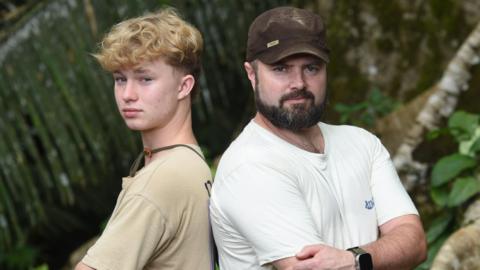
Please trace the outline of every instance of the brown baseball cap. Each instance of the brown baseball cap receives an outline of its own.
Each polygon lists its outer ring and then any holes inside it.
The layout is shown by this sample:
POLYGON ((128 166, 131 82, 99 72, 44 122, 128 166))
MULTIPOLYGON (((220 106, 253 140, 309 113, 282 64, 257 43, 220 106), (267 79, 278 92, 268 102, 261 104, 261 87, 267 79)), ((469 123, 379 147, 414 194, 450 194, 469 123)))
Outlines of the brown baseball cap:
POLYGON ((261 14, 254 20, 249 29, 247 44, 246 61, 250 62, 257 59, 267 64, 272 64, 288 56, 301 53, 311 54, 316 56, 329 63, 329 50, 326 43, 326 31, 324 23, 320 16, 310 11, 293 7, 278 7, 269 10, 261 14))

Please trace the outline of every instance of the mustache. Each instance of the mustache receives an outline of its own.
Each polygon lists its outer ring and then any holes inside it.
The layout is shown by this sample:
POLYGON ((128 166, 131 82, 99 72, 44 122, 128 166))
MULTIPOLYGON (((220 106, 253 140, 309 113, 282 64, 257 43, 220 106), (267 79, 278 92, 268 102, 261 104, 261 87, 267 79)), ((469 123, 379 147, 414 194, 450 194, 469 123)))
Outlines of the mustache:
POLYGON ((314 96, 312 92, 309 91, 305 88, 303 88, 303 89, 292 92, 282 96, 280 99, 280 104, 282 105, 286 100, 298 98, 300 97, 301 98, 310 99, 314 100, 314 96))

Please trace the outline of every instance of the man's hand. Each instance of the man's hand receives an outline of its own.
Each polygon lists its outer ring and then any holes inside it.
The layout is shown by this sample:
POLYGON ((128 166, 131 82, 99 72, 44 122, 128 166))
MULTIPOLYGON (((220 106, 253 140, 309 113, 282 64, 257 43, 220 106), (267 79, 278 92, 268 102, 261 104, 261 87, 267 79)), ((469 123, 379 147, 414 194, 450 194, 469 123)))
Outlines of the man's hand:
POLYGON ((348 251, 337 249, 329 246, 318 244, 304 247, 300 252, 296 254, 296 258, 300 261, 293 266, 293 270, 322 270, 320 269, 355 270, 355 259, 352 253, 348 251))
POLYGON ((340 270, 355 270, 355 259, 352 252, 338 249, 333 247, 321 244, 316 244, 314 245, 306 246, 298 253, 293 257, 284 258, 273 262, 275 269, 280 270, 321 270, 325 269, 340 270))

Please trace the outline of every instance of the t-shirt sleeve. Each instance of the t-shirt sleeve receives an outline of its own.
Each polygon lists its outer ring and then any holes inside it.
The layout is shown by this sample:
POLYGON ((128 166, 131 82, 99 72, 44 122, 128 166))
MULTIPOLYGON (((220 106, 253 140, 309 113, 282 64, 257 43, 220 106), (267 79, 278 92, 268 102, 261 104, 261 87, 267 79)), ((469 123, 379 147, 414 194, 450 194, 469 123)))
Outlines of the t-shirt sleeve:
MULTIPOLYGON (((316 230, 311 215, 295 180, 280 168, 276 168, 263 164, 248 164, 238 168, 222 179, 222 184, 216 187, 215 194, 212 201, 228 222, 253 248, 261 265, 267 264, 280 259, 295 256, 304 246, 321 242, 320 236, 316 230)), ((230 245, 233 250, 237 244, 233 241, 225 241, 225 245, 230 245)))
POLYGON ((374 145, 372 171, 371 183, 372 187, 372 192, 374 199, 377 212, 377 217, 379 225, 381 225, 393 218, 408 214, 414 214, 419 215, 411 199, 402 184, 398 175, 388 152, 377 137, 373 137, 374 145))
POLYGON ((95 244, 88 250, 86 255, 82 260, 83 263, 93 268, 101 270, 123 270, 142 269, 154 253, 169 237, 168 229, 166 225, 166 221, 163 216, 155 206, 147 199, 139 195, 134 195, 125 202, 114 216, 111 217, 107 226, 102 234, 95 244))

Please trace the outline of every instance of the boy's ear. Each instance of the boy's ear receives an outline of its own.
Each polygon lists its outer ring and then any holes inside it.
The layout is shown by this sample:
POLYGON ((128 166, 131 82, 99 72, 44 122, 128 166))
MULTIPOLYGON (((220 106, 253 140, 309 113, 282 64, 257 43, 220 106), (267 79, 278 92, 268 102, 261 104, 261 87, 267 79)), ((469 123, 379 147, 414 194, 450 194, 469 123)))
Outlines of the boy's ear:
POLYGON ((190 74, 188 74, 182 77, 182 78, 179 86, 177 98, 180 100, 181 100, 187 97, 191 92, 193 88, 195 83, 195 78, 190 74))

